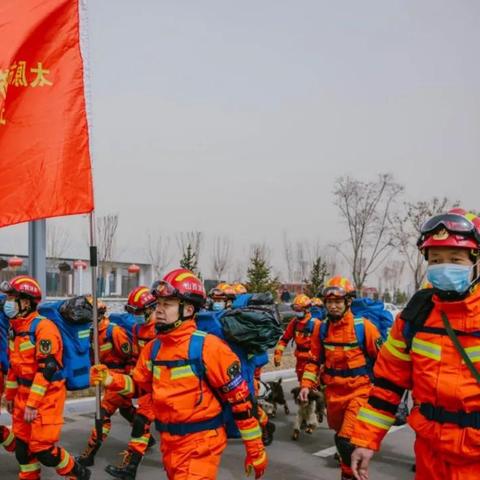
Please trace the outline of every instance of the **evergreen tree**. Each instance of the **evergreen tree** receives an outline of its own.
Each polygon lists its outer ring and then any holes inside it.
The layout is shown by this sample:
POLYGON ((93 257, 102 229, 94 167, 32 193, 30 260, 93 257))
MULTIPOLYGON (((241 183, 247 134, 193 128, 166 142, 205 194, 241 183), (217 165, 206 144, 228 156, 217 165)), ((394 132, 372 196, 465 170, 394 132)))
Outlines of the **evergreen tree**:
POLYGON ((272 278, 271 268, 268 263, 265 257, 265 253, 263 248, 257 246, 253 248, 252 255, 250 259, 250 264, 247 271, 247 288, 249 292, 256 293, 263 293, 270 292, 275 296, 276 296, 279 285, 277 277, 272 278))
POLYGON ((311 297, 316 297, 320 295, 323 289, 325 279, 328 275, 327 265, 320 255, 313 262, 309 278, 306 282, 306 294, 311 297))
POLYGON ((200 274, 198 270, 198 259, 196 254, 191 244, 189 242, 183 251, 183 255, 180 261, 180 266, 193 272, 200 277, 200 274))

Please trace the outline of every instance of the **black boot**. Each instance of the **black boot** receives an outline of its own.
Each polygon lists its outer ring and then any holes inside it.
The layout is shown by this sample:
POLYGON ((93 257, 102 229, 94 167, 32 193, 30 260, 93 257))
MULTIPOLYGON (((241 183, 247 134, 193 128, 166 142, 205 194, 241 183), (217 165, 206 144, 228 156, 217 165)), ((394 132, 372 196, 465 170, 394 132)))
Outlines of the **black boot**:
POLYGON ((143 457, 143 456, 135 452, 127 450, 124 454, 122 462, 119 466, 109 465, 105 468, 105 471, 114 477, 124 480, 135 480, 138 467, 143 457))
POLYGON ((94 459, 99 447, 98 445, 93 445, 95 446, 88 445, 81 455, 76 457, 75 460, 81 465, 85 467, 93 466, 94 464, 94 459))
POLYGON ((155 439, 152 434, 150 434, 150 438, 149 439, 147 448, 149 449, 151 448, 157 443, 155 439))
POLYGON ((67 477, 70 480, 89 480, 91 475, 91 471, 87 468, 80 464, 79 462, 75 461, 74 467, 67 477))
POLYGON ((268 421, 266 425, 263 427, 262 432, 262 440, 264 444, 264 446, 266 446, 270 445, 273 441, 273 435, 275 431, 276 427, 274 423, 269 421, 268 421))

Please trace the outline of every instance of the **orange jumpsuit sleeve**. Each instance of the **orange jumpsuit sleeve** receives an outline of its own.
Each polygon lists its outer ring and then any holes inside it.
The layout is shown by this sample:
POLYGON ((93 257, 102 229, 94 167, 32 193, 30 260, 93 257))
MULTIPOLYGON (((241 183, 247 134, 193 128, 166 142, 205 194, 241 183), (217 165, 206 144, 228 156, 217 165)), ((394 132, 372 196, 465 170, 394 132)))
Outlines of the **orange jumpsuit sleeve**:
POLYGON ((383 439, 394 422, 397 409, 405 390, 412 388, 412 363, 403 334, 404 320, 397 316, 387 340, 378 354, 374 369, 374 385, 370 393, 367 404, 359 410, 351 440, 354 445, 378 450, 383 439))
POLYGON ((223 400, 231 405, 234 420, 239 430, 241 437, 244 442, 255 441, 260 440, 262 436, 262 431, 255 414, 251 393, 246 382, 241 375, 241 365, 237 356, 224 341, 213 335, 207 335, 205 340, 203 357, 206 369, 206 375, 209 385, 218 391, 223 400))
POLYGON ((365 347, 368 355, 371 359, 375 360, 383 343, 381 335, 376 326, 369 320, 365 319, 364 321, 365 335, 365 347))
POLYGON ((26 404, 27 407, 37 409, 42 402, 49 385, 52 380, 46 378, 45 369, 49 369, 52 374, 56 371, 62 369, 62 357, 63 347, 60 333, 54 324, 48 320, 42 320, 38 325, 36 332, 36 350, 35 355, 38 367, 38 369, 34 376, 29 395, 26 404))
POLYGON ((5 385, 5 397, 7 401, 13 401, 16 395, 18 388, 17 378, 15 373, 14 373, 12 369, 8 369, 7 377, 5 385))
POLYGON ((310 356, 305 366, 301 382, 301 388, 315 388, 319 382, 319 376, 322 359, 324 356, 324 351, 320 336, 320 330, 322 323, 319 321, 314 323, 314 326, 311 337, 310 356))
POLYGON ((152 392, 153 374, 153 368, 150 356, 151 356, 151 350, 154 342, 149 342, 143 349, 139 357, 135 366, 130 375, 113 372, 109 372, 112 378, 112 382, 106 387, 110 390, 118 392, 121 395, 127 398, 131 398, 137 396, 140 390, 144 393, 148 393, 152 392))
POLYGON ((129 338, 126 332, 120 327, 114 326, 112 333, 112 340, 115 353, 125 360, 129 360, 133 354, 132 343, 129 338))
POLYGON ((297 319, 295 318, 290 321, 285 330, 284 333, 278 342, 278 343, 274 352, 274 355, 281 356, 285 348, 294 336, 296 323, 297 323, 297 319))

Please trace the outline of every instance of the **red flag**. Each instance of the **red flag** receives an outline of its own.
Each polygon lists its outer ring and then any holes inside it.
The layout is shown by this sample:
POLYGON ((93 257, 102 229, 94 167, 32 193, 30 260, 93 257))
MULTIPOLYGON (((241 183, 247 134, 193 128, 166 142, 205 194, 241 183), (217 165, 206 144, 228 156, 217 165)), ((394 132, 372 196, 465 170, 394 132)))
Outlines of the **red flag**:
POLYGON ((91 212, 94 207, 84 80, 84 68, 80 44, 80 21, 79 0, 0 0, 0 227, 26 221, 56 216, 91 212))

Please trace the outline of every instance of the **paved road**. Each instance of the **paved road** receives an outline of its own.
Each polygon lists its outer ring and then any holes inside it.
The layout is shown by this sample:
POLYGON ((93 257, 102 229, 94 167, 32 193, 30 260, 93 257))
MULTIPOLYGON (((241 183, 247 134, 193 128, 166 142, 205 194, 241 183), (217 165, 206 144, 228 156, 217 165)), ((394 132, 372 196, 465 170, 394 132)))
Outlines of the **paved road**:
MULTIPOLYGON (((277 430, 274 443, 268 448, 270 459, 270 466, 264 478, 268 480, 338 480, 340 475, 332 456, 322 451, 333 446, 333 434, 324 423, 310 436, 303 434, 297 443, 290 440, 293 414, 286 416, 280 410, 276 419, 277 430), (320 456, 327 454, 327 459, 320 456)), ((409 471, 413 461, 413 434, 409 428, 405 427, 389 435, 384 443, 382 453, 376 456, 370 475, 371 480, 412 480, 414 475, 409 471)), ((111 479, 104 471, 105 466, 120 459, 119 453, 124 449, 129 437, 129 428, 121 417, 115 416, 111 434, 98 456, 93 471, 92 480, 111 479)), ((92 414, 70 414, 66 420, 62 442, 65 447, 75 454, 82 450, 92 423, 92 414)), ((244 450, 240 441, 235 440, 230 442, 223 456, 219 480, 236 480, 246 478, 243 472, 244 450)), ((159 450, 155 447, 144 459, 137 478, 144 480, 161 480, 167 478, 162 469, 159 450)), ((16 479, 17 467, 14 457, 6 454, 3 450, 0 454, 0 480, 16 479)), ((42 480, 58 478, 54 472, 45 469, 42 480)), ((289 390, 296 384, 286 382, 285 391, 289 390)), ((295 412, 295 406, 290 402, 291 411, 295 412)))

